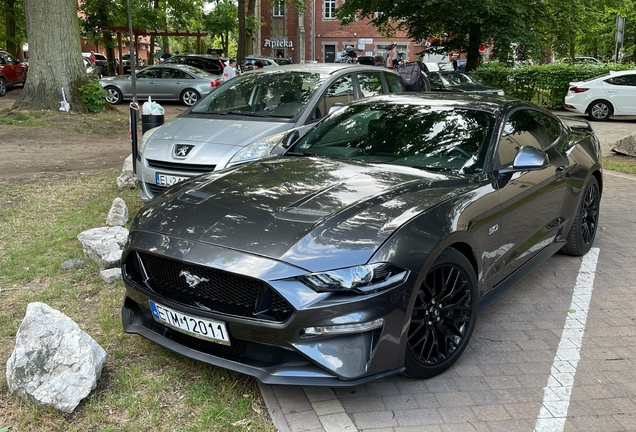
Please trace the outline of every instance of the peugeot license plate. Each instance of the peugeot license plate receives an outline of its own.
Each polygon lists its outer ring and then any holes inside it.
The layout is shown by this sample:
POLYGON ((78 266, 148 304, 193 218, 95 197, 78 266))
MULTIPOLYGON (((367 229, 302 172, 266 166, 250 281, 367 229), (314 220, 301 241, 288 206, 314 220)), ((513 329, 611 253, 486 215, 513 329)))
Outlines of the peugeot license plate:
POLYGON ((169 175, 157 173, 155 174, 156 180, 156 185, 162 186, 164 187, 168 187, 180 182, 188 179, 188 177, 185 177, 169 175))
POLYGON ((220 321, 187 315, 149 300, 150 307, 155 320, 174 329, 186 334, 202 339, 211 341, 225 345, 231 345, 225 323, 220 321))

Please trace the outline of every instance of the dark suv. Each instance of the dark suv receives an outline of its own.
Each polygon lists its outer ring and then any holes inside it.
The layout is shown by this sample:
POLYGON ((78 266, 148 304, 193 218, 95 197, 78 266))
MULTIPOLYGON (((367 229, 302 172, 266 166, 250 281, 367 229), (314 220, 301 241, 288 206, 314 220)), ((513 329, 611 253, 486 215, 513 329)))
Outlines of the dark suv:
POLYGON ((222 75, 225 65, 222 59, 215 56, 203 54, 187 54, 183 55, 179 55, 170 57, 164 60, 163 63, 170 64, 182 64, 195 67, 216 75, 222 75))
POLYGON ((8 88, 13 86, 16 84, 24 84, 26 81, 28 69, 28 65, 22 63, 8 52, 0 50, 0 97, 4 96, 8 88))

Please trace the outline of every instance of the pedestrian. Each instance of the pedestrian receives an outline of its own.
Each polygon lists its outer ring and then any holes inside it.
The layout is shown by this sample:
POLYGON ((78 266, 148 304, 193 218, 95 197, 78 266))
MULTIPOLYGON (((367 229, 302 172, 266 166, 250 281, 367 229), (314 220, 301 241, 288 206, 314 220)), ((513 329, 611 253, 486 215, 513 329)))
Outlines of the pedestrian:
POLYGON ((96 57, 93 50, 92 52, 91 50, 89 58, 91 62, 91 63, 95 64, 96 60, 96 57))
POLYGON ((256 59, 254 63, 255 69, 263 69, 265 66, 264 62, 260 59, 256 59))
POLYGON ((236 69, 235 71, 236 63, 236 59, 231 58, 228 62, 223 71, 223 80, 224 82, 228 81, 236 76, 236 69))
POLYGON ((456 58, 454 57, 452 61, 453 70, 456 71, 458 70, 458 63, 456 58))
POLYGON ((163 61, 164 61, 172 56, 170 52, 167 50, 161 55, 160 60, 163 61))

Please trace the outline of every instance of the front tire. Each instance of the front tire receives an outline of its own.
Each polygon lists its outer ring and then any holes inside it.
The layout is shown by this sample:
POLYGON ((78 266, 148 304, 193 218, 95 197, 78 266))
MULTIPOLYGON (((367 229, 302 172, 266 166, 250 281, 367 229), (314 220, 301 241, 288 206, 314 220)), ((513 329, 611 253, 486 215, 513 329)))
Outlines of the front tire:
POLYGON ((431 378, 445 371, 457 361, 468 344, 477 319, 479 301, 476 277, 473 269, 467 258, 455 249, 447 249, 438 257, 419 288, 408 328, 405 361, 405 374, 411 377, 421 379, 431 378))
POLYGON ((593 244, 598 227, 598 223, 600 206, 600 190, 598 182, 593 175, 589 180, 585 188, 575 216, 573 224, 568 234, 566 243, 561 251, 566 254, 576 256, 583 256, 590 250, 593 244))
POLYGON ((115 105, 121 103, 123 98, 121 91, 115 87, 106 87, 105 90, 107 94, 105 98, 108 103, 115 105))
POLYGON ((608 119, 613 114, 613 110, 612 106, 608 101, 602 100, 598 100, 590 104, 587 111, 588 116, 592 120, 599 121, 603 121, 608 119))
POLYGON ((6 82, 4 78, 0 77, 0 97, 6 96, 5 95, 7 90, 6 82))
POLYGON ((200 96, 198 92, 192 89, 185 89, 181 94, 180 99, 182 104, 188 106, 188 107, 192 106, 197 103, 200 98, 200 96))

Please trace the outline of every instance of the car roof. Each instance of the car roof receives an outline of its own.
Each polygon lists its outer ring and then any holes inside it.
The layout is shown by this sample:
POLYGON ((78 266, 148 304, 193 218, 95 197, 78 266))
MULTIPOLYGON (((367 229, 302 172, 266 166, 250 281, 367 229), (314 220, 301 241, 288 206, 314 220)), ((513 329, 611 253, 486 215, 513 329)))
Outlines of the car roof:
MULTIPOLYGON (((377 66, 353 64, 335 63, 306 63, 302 64, 282 65, 278 68, 266 70, 262 69, 255 71, 251 71, 250 73, 258 72, 261 73, 276 73, 276 71, 288 71, 311 72, 327 75, 331 75, 342 70, 350 70, 351 72, 362 71, 375 71, 384 70, 383 68, 378 68, 377 66)), ((392 73, 397 73, 389 68, 385 69, 392 73)))
POLYGON ((476 94, 468 94, 455 93, 449 94, 433 92, 434 93, 401 93, 382 95, 361 99, 350 103, 350 105, 355 105, 377 103, 384 103, 394 105, 405 104, 425 106, 454 107, 462 107, 488 112, 494 114, 504 110, 519 106, 525 106, 537 108, 543 111, 540 107, 515 99, 504 96, 476 94))

